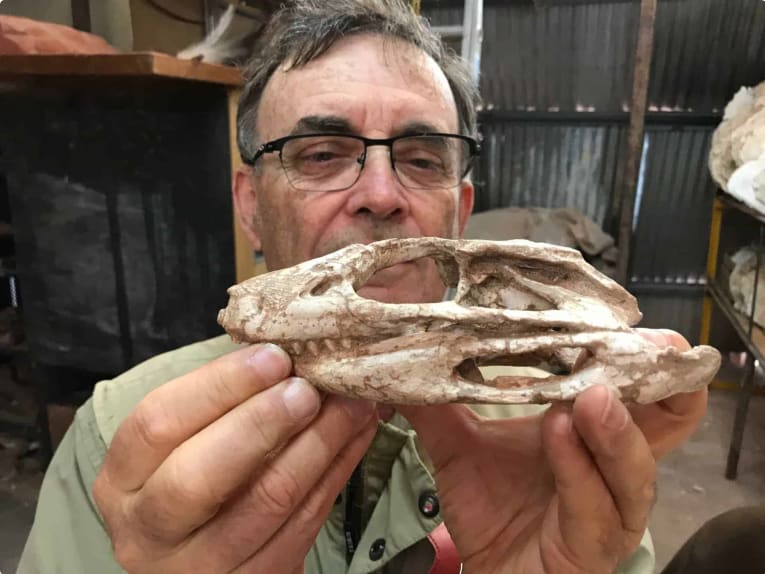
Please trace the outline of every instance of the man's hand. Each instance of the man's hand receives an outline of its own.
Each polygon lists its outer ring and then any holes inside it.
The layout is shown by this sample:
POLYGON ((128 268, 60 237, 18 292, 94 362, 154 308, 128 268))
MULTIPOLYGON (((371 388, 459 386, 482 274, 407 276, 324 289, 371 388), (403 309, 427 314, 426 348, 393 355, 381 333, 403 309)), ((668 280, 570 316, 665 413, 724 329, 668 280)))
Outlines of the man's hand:
MULTIPOLYGON (((501 572, 609 573, 640 544, 655 496, 655 459, 676 447, 691 434, 703 414, 707 391, 671 397, 656 404, 628 408, 605 386, 590 389, 578 397, 572 406, 556 404, 541 415, 507 420, 484 420, 462 404, 433 407, 401 407, 401 412, 410 420, 434 464, 443 517, 469 573, 501 572)), ((688 346, 681 336, 663 331, 643 333, 646 337, 660 345, 688 346)))
POLYGON ((337 496, 371 442, 377 426, 372 403, 330 397, 322 405, 319 393, 302 379, 287 379, 291 369, 289 357, 278 347, 267 345, 241 349, 160 387, 148 395, 118 429, 94 488, 95 500, 105 520, 118 562, 130 572, 301 572, 303 562, 337 496))

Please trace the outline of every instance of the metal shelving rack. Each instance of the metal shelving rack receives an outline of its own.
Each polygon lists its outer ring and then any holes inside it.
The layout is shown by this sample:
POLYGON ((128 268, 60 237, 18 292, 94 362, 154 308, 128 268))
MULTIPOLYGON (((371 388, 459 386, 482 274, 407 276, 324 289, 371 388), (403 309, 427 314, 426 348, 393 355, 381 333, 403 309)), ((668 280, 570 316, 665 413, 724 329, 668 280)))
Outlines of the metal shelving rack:
POLYGON ((747 351, 747 363, 740 386, 732 434, 728 454, 725 475, 729 480, 736 478, 748 408, 754 387, 754 377, 756 369, 759 365, 765 366, 765 333, 754 321, 759 281, 759 274, 763 261, 763 249, 765 245, 765 216, 730 196, 719 192, 714 201, 713 207, 707 263, 707 285, 701 324, 700 342, 707 345, 710 341, 712 317, 713 312, 716 307, 731 325, 747 351), (719 280, 718 269, 721 231, 725 212, 736 211, 744 214, 758 225, 758 237, 756 250, 757 258, 752 300, 752 304, 747 315, 736 310, 727 295, 728 290, 719 280))

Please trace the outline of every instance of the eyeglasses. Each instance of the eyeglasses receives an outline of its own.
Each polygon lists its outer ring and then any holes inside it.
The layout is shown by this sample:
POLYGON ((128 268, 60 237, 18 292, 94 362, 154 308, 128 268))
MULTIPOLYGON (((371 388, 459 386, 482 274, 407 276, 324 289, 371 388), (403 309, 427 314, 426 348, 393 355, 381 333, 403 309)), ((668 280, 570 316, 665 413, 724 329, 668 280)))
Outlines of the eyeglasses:
POLYGON ((385 139, 373 139, 352 135, 329 134, 292 135, 263 144, 251 158, 242 158, 245 164, 253 165, 264 154, 278 152, 282 168, 290 184, 296 189, 302 191, 341 191, 352 187, 358 180, 365 164, 368 148, 374 146, 388 146, 391 165, 402 185, 407 188, 427 190, 456 188, 469 172, 475 157, 480 153, 480 145, 472 138, 456 134, 428 133, 401 136, 385 139))

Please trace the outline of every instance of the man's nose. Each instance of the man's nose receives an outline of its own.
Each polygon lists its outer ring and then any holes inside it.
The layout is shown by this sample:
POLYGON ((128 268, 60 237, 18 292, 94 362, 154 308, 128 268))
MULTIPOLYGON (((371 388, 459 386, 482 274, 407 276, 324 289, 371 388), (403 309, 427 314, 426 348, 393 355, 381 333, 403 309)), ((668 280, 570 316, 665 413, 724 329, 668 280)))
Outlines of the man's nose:
POLYGON ((409 213, 409 204, 406 190, 400 182, 392 166, 388 149, 383 147, 369 147, 367 153, 363 168, 358 180, 351 190, 347 206, 351 214, 368 214, 380 219, 403 218, 409 213))

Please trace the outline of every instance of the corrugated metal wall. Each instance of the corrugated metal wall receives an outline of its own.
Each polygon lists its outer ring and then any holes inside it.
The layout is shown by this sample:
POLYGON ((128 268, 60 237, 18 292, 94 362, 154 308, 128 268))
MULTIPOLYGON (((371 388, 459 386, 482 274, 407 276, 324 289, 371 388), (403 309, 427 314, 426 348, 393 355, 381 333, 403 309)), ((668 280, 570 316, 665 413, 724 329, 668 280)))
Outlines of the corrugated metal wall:
POLYGON ((693 344, 698 344, 699 333, 701 326, 701 309, 703 302, 703 289, 698 289, 687 293, 669 294, 655 294, 637 291, 640 308, 644 316, 641 327, 672 329, 682 334, 693 344))
MULTIPOLYGON (((478 193, 476 211, 505 206, 573 207, 587 215, 609 232, 615 233, 618 224, 619 206, 614 193, 626 151, 626 125, 617 123, 596 125, 512 120, 491 120, 483 125, 484 150, 475 173, 475 180, 478 193)), ((642 180, 639 191, 632 268, 632 281, 642 283, 698 283, 703 281, 710 208, 715 189, 706 167, 712 127, 649 125, 646 134, 642 180), (662 249, 671 244, 673 249, 662 249)))
MULTIPOLYGON (((639 2, 578 2, 559 6, 535 7, 529 2, 485 0, 481 88, 487 107, 505 110, 572 111, 579 109, 601 112, 624 111, 630 99, 635 45, 639 19, 639 2)), ((649 90, 650 105, 657 110, 691 110, 697 113, 720 111, 738 87, 765 80, 765 3, 760 0, 658 0, 654 59, 649 90)), ((462 24, 461 1, 423 0, 423 11, 435 25, 462 24)))
POLYGON ((650 88, 650 101, 654 106, 662 108, 690 110, 697 112, 721 111, 736 90, 742 85, 753 85, 765 79, 765 2, 758 0, 659 0, 656 29, 656 48, 650 88))
POLYGON ((548 7, 487 5, 485 12, 485 46, 482 63, 483 76, 481 84, 488 106, 507 110, 516 109, 552 111, 557 110, 596 109, 600 111, 619 111, 628 100, 631 92, 629 79, 637 30, 638 4, 610 4, 558 6, 548 7))
POLYGON ((483 151, 475 176, 478 193, 476 210, 481 211, 501 206, 575 207, 602 226, 609 227, 612 190, 622 161, 627 129, 619 125, 587 125, 550 122, 488 120, 482 125, 483 151))
POLYGON ((715 188, 706 168, 711 132, 709 128, 697 127, 667 127, 653 126, 647 131, 644 152, 644 175, 635 231, 631 271, 633 283, 662 284, 702 284, 704 277, 711 209, 715 188))
MULTIPOLYGON (((627 114, 639 14, 639 2, 573 2, 536 8, 530 1, 485 1, 481 86, 484 102, 481 127, 485 151, 475 172, 478 211, 510 205, 560 207, 576 207, 614 234, 617 229, 619 202, 617 182, 626 153, 627 114)), ((648 118, 631 266, 632 290, 639 294, 647 325, 662 325, 679 330, 694 341, 697 337, 710 211, 714 187, 707 170, 708 143, 724 106, 739 87, 765 81, 765 3, 760 0, 659 0, 654 56, 649 93, 650 114, 648 118)), ((423 12, 437 25, 462 23, 461 2, 423 0, 423 12)))

